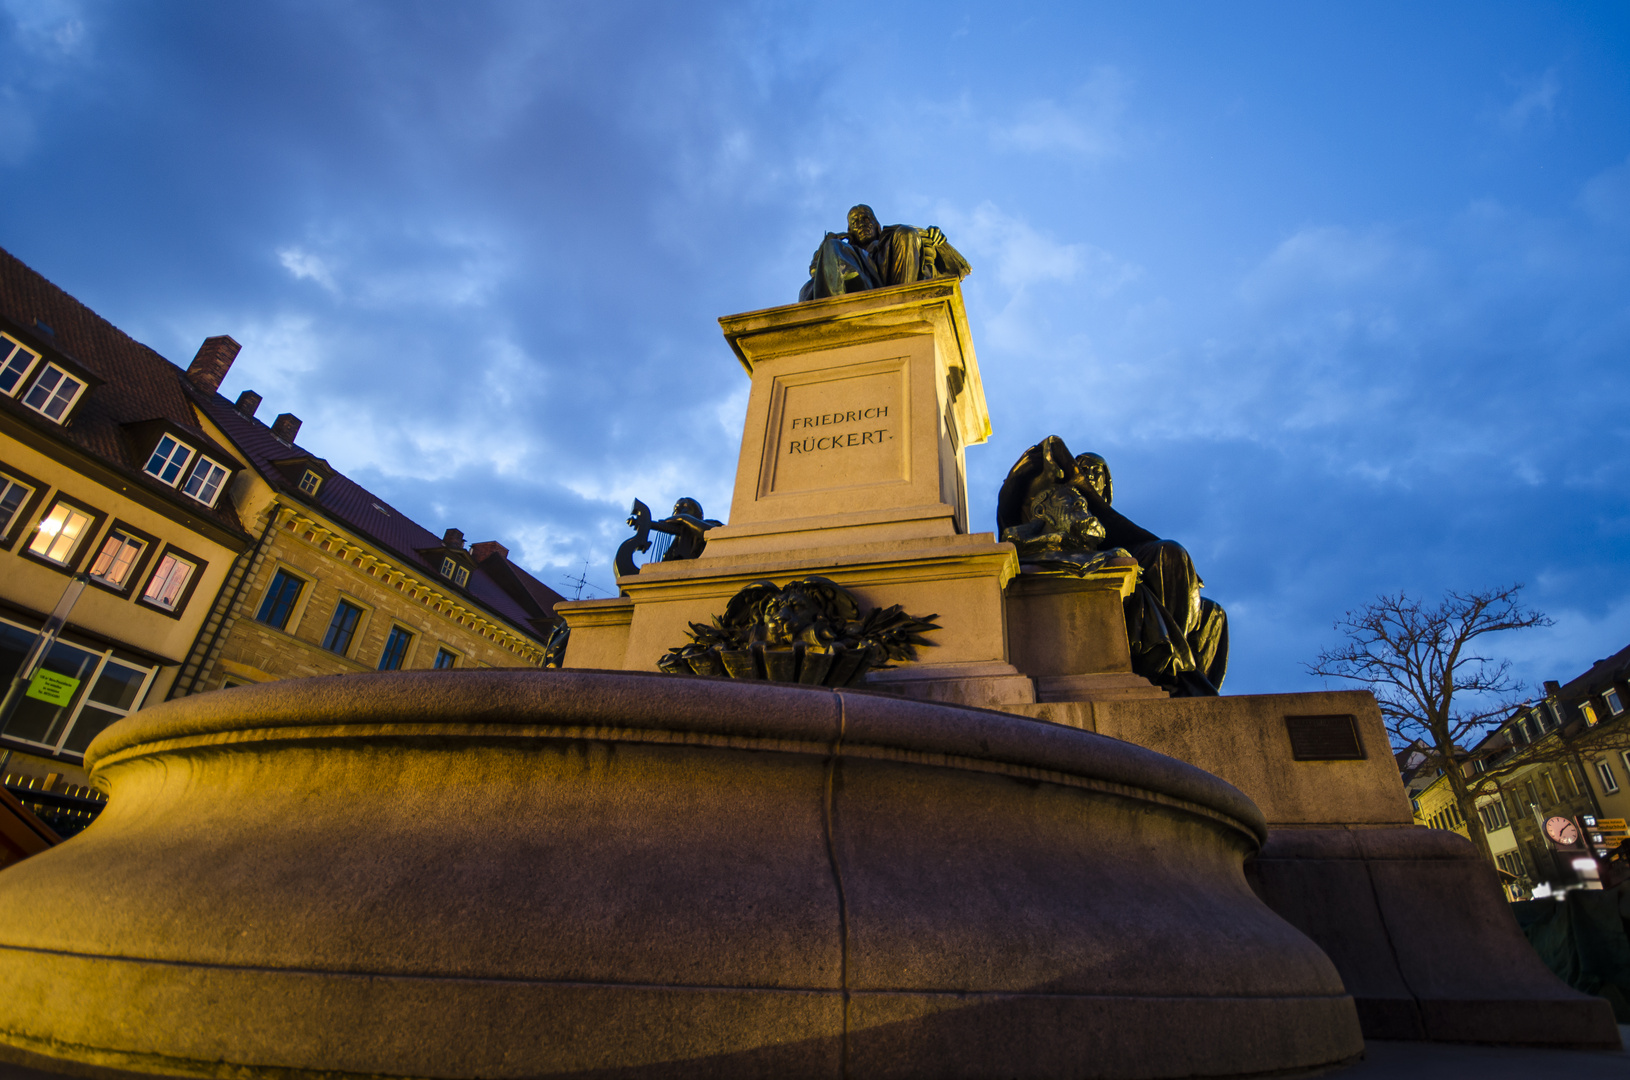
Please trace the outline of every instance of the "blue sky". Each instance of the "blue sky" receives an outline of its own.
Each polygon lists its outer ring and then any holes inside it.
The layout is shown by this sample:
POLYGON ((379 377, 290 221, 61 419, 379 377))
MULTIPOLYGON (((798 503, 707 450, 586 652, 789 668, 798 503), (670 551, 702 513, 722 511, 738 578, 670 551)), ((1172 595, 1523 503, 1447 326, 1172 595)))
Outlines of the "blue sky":
POLYGON ((96 4, 0 2, 0 243, 161 354, 185 365, 205 335, 229 332, 245 347, 222 390, 253 389, 305 421, 302 442, 432 527, 493 539, 556 587, 583 567, 602 595, 631 497, 661 508, 689 493, 717 517, 727 513, 747 387, 715 318, 794 300, 816 241, 861 200, 887 221, 940 225, 975 267, 964 288, 996 434, 969 454, 971 502, 990 529, 997 486, 1022 448, 1051 433, 1109 458, 1120 509, 1149 530, 1184 542, 1233 625, 1232 693, 1316 688, 1304 669, 1342 611, 1395 588, 1426 594, 1520 581, 1557 626, 1495 644, 1525 679, 1567 678, 1630 641, 1630 8, 1622 4, 542 4, 418 3, 96 4))

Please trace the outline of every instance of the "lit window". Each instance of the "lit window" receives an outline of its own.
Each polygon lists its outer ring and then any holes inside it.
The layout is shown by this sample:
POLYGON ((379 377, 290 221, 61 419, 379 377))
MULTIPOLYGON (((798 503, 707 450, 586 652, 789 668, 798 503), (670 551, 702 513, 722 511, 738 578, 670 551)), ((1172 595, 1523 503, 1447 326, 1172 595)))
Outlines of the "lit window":
POLYGON ((387 640, 379 665, 379 670, 386 671, 399 670, 403 663, 405 654, 413 636, 410 632, 399 626, 393 626, 387 640))
POLYGON ((92 566, 90 573, 91 577, 115 588, 123 589, 128 582, 132 569, 146 546, 144 542, 119 529, 111 529, 108 534, 92 566))
POLYGON ((40 523, 28 549, 30 553, 60 565, 68 565, 81 537, 91 522, 91 516, 59 502, 40 523))
POLYGON ((48 364, 45 370, 36 380, 23 399, 24 404, 53 420, 59 422, 84 389, 85 384, 69 375, 62 369, 53 364, 48 364))
POLYGON ((1593 707, 1589 701, 1584 701, 1579 704, 1578 709, 1587 726, 1594 726, 1597 722, 1597 718, 1593 707))
POLYGON ((304 584, 303 580, 280 568, 275 573, 256 618, 261 622, 280 630, 285 629, 304 584))
POLYGON ((144 469, 145 472, 172 486, 176 484, 184 467, 191 456, 193 450, 167 434, 160 439, 144 469))
POLYGON ((29 496, 33 494, 33 488, 0 473, 0 541, 11 535, 11 530, 29 496))
POLYGON ((456 666, 457 654, 445 648, 439 648, 435 657, 434 666, 435 669, 451 669, 456 666))
POLYGON ((39 359, 39 355, 7 335, 0 334, 0 391, 11 396, 23 382, 27 374, 39 359))
POLYGON ((167 552, 163 557, 150 579, 142 596, 143 601, 169 611, 176 609, 196 568, 194 564, 167 552))
POLYGON ((346 655, 353 639, 361 614, 361 608, 342 599, 336 608, 323 642, 324 648, 342 655, 346 655))
POLYGON ((1623 705, 1616 689, 1610 689, 1604 695, 1604 699, 1609 710, 1612 715, 1617 716, 1623 712, 1623 705))
POLYGON ((323 479, 314 471, 309 469, 304 472, 299 482, 299 489, 304 493, 311 496, 315 496, 323 479))
POLYGON ((213 506, 222 485, 227 475, 227 470, 210 459, 200 456, 183 488, 184 493, 209 506, 213 506))
POLYGON ((1604 790, 1610 794, 1618 791, 1619 785, 1609 762, 1605 761, 1596 762, 1596 767, 1604 790))

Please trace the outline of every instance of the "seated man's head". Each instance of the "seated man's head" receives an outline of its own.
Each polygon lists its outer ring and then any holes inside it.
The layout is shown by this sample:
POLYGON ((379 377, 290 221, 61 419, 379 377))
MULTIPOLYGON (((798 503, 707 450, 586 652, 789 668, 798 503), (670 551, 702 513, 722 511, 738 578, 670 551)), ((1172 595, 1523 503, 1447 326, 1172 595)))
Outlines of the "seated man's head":
POLYGON ((673 509, 673 516, 687 515, 699 519, 703 518, 703 511, 698 501, 692 498, 684 497, 677 501, 673 509))
POLYGON ((1107 503, 1112 503, 1112 480, 1106 460, 1100 455, 1093 453, 1082 453, 1075 458, 1075 463, 1082 476, 1107 503))
POLYGON ((871 208, 863 203, 850 208, 847 219, 849 235, 854 242, 861 244, 870 243, 881 235, 881 227, 871 208))

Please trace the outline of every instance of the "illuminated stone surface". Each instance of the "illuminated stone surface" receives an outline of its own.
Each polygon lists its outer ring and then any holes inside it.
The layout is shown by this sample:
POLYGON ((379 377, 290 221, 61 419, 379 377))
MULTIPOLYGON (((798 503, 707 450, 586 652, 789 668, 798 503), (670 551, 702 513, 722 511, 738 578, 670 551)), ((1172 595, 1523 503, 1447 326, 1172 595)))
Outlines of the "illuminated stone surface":
POLYGON ((1241 868, 1267 832, 1260 812, 1233 787, 1188 765, 1110 738, 1023 718, 864 693, 627 673, 454 671, 301 680, 170 702, 119 723, 92 746, 91 768, 113 795, 107 812, 80 837, 0 874, 0 1039, 14 1048, 117 1069, 220 1075, 338 1072, 442 1077, 594 1075, 957 1076, 1195 1076, 1313 1067, 1353 1057, 1362 1047, 1352 1002, 1326 956, 1254 897, 1241 868))

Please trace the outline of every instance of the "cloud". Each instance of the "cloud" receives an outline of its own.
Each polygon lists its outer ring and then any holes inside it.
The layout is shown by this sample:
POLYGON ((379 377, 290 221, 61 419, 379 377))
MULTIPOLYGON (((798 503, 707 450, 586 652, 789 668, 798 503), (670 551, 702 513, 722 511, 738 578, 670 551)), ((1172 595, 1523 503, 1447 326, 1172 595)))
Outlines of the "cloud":
POLYGON ((1518 91, 1516 97, 1500 111, 1497 118, 1500 126, 1510 134, 1518 134, 1535 127, 1547 126, 1553 119, 1561 86, 1554 69, 1548 69, 1539 75, 1513 81, 1518 91))
POLYGON ((326 262, 322 257, 296 246, 290 246, 278 250, 277 255, 282 266, 286 269, 298 280, 312 280, 331 293, 338 294, 338 287, 326 262))
POLYGON ((1622 228, 1630 225, 1630 158, 1626 161, 1602 171, 1586 182, 1581 189, 1577 202, 1580 207, 1591 219, 1600 224, 1622 228))
POLYGON ((1124 144, 1122 121, 1130 88, 1129 80, 1115 67, 1101 66, 1065 99, 1042 98, 1023 103, 1012 120, 994 126, 992 137, 997 145, 1032 153, 1059 154, 1094 161, 1113 157, 1122 152, 1124 144))

